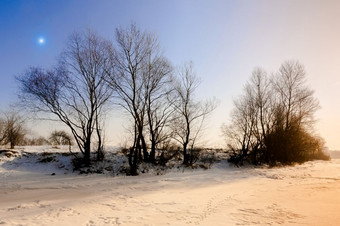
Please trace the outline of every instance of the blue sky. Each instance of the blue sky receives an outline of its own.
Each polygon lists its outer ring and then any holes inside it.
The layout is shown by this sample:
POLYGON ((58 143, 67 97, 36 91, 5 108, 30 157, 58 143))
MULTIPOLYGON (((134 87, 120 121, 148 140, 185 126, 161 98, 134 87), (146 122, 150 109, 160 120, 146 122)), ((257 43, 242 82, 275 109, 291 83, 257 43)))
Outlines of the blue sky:
MULTIPOLYGON (((320 101, 322 108, 317 115, 319 119, 317 127, 331 149, 340 149, 339 137, 340 133, 340 75, 340 1, 290 0, 254 0, 250 1, 240 0, 235 1, 195 0, 175 0, 171 1, 155 0, 142 1, 138 0, 117 1, 69 0, 18 1, 2 0, 0 4, 0 107, 3 111, 16 101, 16 86, 14 77, 32 65, 47 67, 54 64, 68 37, 74 31, 79 31, 89 28, 94 30, 106 38, 113 39, 115 26, 126 26, 135 21, 139 27, 157 34, 165 55, 177 66, 189 61, 194 61, 196 72, 202 79, 198 97, 203 98, 215 97, 220 100, 220 105, 210 119, 205 136, 211 144, 223 144, 223 140, 220 136, 220 125, 228 122, 233 99, 241 93, 244 84, 250 76, 253 69, 259 65, 270 72, 274 72, 284 60, 296 59, 306 66, 309 84, 315 91, 315 95, 320 101), (44 45, 38 45, 39 36, 47 40, 44 45)), ((122 119, 111 119, 108 123, 107 136, 110 143, 117 145, 122 138, 122 119)), ((44 136, 58 125, 45 122, 31 128, 44 136)))

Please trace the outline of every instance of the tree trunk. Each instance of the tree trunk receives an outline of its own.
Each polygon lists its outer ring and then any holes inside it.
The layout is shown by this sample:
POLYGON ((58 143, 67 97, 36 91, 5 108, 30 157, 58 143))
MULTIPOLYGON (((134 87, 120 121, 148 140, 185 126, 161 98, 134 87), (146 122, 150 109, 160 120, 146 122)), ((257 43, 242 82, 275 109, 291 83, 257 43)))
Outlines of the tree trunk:
POLYGON ((189 142, 190 132, 191 132, 190 127, 190 123, 188 118, 186 115, 186 126, 187 130, 186 133, 186 137, 185 141, 183 145, 183 153, 184 157, 183 164, 188 165, 189 161, 189 155, 187 153, 187 146, 189 142))
POLYGON ((194 164, 193 163, 193 148, 191 148, 190 151, 190 165, 194 164))
POLYGON ((100 128, 98 116, 98 110, 96 110, 96 119, 95 117, 96 123, 96 130, 98 139, 97 156, 97 161, 103 161, 104 157, 104 153, 102 141, 102 137, 100 132, 100 128))
POLYGON ((138 166, 138 164, 141 159, 141 149, 140 140, 140 136, 138 135, 136 142, 136 146, 130 149, 129 161, 130 169, 130 175, 134 176, 138 175, 138 170, 137 172, 138 166))
POLYGON ((152 163, 155 163, 155 157, 156 145, 154 141, 152 141, 151 145, 151 149, 149 157, 149 161, 152 163))
POLYGON ((143 155, 144 159, 143 157, 144 162, 149 162, 149 154, 147 150, 147 147, 143 134, 141 134, 141 141, 143 153, 143 155))
POLYGON ((142 151, 142 147, 140 143, 140 137, 138 137, 136 147, 137 151, 136 149, 137 153, 138 161, 136 162, 141 162, 142 158, 143 160, 142 151))
POLYGON ((104 152, 102 142, 101 136, 99 128, 97 128, 98 143, 97 152, 97 161, 102 161, 104 158, 104 152))
POLYGON ((87 137, 84 145, 84 162, 85 166, 90 166, 90 154, 91 142, 89 137, 87 137))
POLYGON ((134 176, 138 175, 137 169, 138 167, 137 168, 137 163, 138 151, 136 147, 132 147, 130 150, 129 156, 127 157, 129 157, 130 173, 131 176, 134 176))
POLYGON ((184 158, 183 163, 184 165, 188 165, 189 161, 189 158, 187 157, 189 157, 187 153, 187 143, 186 143, 184 144, 183 145, 183 156, 184 158))

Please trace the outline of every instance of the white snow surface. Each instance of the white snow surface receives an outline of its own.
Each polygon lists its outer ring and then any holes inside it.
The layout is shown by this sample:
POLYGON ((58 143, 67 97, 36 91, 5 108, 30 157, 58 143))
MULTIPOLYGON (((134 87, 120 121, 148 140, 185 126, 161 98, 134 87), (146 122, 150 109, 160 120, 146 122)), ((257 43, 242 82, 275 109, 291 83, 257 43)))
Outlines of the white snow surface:
MULTIPOLYGON (((67 148, 55 149, 48 147, 27 147, 17 149, 11 154, 0 154, 0 225, 141 225, 340 225, 340 151, 330 152, 332 161, 313 161, 298 165, 286 167, 234 167, 223 161, 214 165, 209 170, 199 169, 175 168, 167 171, 160 175, 156 175, 156 171, 135 177, 118 175, 114 173, 94 174, 85 174, 81 175, 77 172, 73 172, 69 156, 54 153, 67 153, 67 148), (45 162, 44 158, 53 156, 49 160, 45 162), (45 153, 43 159, 41 153, 45 153)), ((122 158, 117 157, 110 164, 119 165, 126 164, 122 158)))

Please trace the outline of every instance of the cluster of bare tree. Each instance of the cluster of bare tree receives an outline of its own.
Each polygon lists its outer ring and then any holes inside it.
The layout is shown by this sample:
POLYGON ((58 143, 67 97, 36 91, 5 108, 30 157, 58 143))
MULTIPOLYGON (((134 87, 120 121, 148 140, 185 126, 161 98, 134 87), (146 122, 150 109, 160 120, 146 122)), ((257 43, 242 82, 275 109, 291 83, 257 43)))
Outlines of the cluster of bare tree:
POLYGON ((299 162, 317 158, 324 158, 323 149, 324 143, 322 139, 314 134, 313 125, 315 112, 319 109, 319 103, 313 96, 313 91, 306 86, 305 73, 305 69, 299 62, 293 61, 287 61, 282 64, 277 73, 269 77, 263 69, 258 68, 254 70, 251 78, 244 88, 244 93, 237 99, 233 102, 235 107, 232 113, 232 120, 230 125, 223 127, 223 131, 227 138, 229 143, 229 148, 232 152, 230 160, 238 164, 242 163, 245 160, 250 160, 253 164, 266 163, 274 164, 278 162, 284 163, 299 162))
POLYGON ((72 145, 73 143, 72 137, 64 131, 53 131, 48 139, 41 136, 37 137, 30 137, 26 135, 29 133, 25 126, 26 122, 25 118, 18 113, 14 110, 3 113, 4 117, 0 118, 0 145, 9 145, 10 148, 13 149, 17 146, 25 146, 29 145, 30 146, 53 145, 56 147, 59 145, 72 145))
POLYGON ((187 150, 192 150, 205 117, 214 109, 215 105, 211 102, 202 102, 195 100, 194 94, 199 82, 193 71, 192 64, 186 64, 177 74, 168 59, 161 53, 157 37, 145 31, 140 30, 133 24, 127 28, 117 28, 114 41, 105 40, 92 32, 76 33, 71 36, 65 49, 62 54, 56 67, 48 70, 36 67, 29 68, 18 80, 21 86, 20 98, 26 106, 35 111, 52 113, 70 129, 75 141, 83 155, 84 164, 89 166, 91 158, 91 143, 97 142, 96 152, 98 160, 103 157, 103 132, 105 111, 112 101, 126 111, 131 117, 133 136, 128 155, 132 175, 136 175, 139 163, 143 161, 158 164, 163 154, 156 154, 157 150, 161 150, 173 141, 178 141, 183 148, 183 162, 189 165, 192 153, 187 150))
MULTIPOLYGON (((193 164, 195 145, 206 116, 217 106, 211 101, 204 102, 195 100, 195 93, 200 81, 195 75, 192 64, 187 64, 175 71, 167 58, 161 53, 157 36, 139 29, 133 24, 127 28, 116 28, 114 41, 107 40, 90 31, 82 33, 74 33, 70 38, 56 66, 48 70, 36 67, 30 68, 18 78, 21 87, 20 98, 28 108, 35 111, 52 113, 69 128, 77 145, 83 156, 83 163, 87 166, 91 164, 92 143, 96 144, 95 152, 99 161, 104 158, 103 138, 106 112, 113 103, 125 110, 130 117, 132 135, 131 146, 127 152, 132 176, 138 174, 138 165, 142 162, 149 162, 155 164, 164 163, 170 155, 170 144, 176 143, 182 151, 184 164, 193 164)), ((230 126, 224 126, 223 130, 229 142, 229 147, 233 153, 230 159, 235 162, 250 160, 255 164, 264 162, 269 163, 303 161, 322 156, 323 140, 314 135, 313 125, 315 112, 320 107, 312 92, 305 84, 305 69, 299 62, 291 61, 282 64, 278 72, 269 77, 263 69, 255 69, 250 81, 246 84, 243 95, 234 101, 235 108, 232 114, 232 120, 230 126)), ((64 134, 55 132, 52 137, 54 143, 71 143, 71 138, 64 134)))
POLYGON ((21 143, 20 141, 20 145, 25 146, 35 146, 50 145, 51 143, 46 138, 42 136, 32 137, 25 136, 24 140, 21 143))

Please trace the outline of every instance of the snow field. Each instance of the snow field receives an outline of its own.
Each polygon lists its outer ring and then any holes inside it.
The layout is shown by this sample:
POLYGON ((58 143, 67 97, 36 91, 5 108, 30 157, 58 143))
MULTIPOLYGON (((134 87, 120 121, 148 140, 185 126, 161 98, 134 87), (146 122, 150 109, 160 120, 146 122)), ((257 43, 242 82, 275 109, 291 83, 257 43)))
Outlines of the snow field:
MULTIPOLYGON (((143 225, 340 225, 340 159, 334 158, 330 161, 316 161, 290 167, 272 168, 265 167, 259 168, 249 167, 237 168, 230 166, 224 162, 218 164, 207 170, 200 169, 194 170, 171 170, 162 175, 145 174, 136 177, 116 176, 105 174, 96 174, 80 175, 69 170, 69 162, 65 156, 61 156, 60 162, 39 163, 31 156, 24 161, 15 162, 15 156, 9 157, 0 156, 0 225, 143 225)), ((35 153, 34 148, 24 151, 35 153)), ((337 157, 339 153, 335 152, 331 155, 337 157)))

